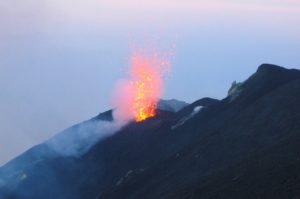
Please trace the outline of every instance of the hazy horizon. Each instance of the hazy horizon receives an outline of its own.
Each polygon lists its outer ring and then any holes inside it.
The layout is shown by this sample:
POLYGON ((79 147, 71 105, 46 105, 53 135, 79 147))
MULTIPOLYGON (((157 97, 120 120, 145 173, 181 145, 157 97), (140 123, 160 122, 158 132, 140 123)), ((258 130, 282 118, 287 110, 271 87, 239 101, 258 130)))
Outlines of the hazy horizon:
POLYGON ((279 0, 253 1, 231 0, 225 2, 220 0, 197 0, 185 1, 181 0, 141 1, 134 0, 116 1, 90 0, 86 1, 72 0, 26 0, 22 1, 12 0, 0 0, 0 140, 1 147, 0 160, 1 165, 33 146, 42 142, 69 126, 90 118, 110 108, 110 98, 116 81, 125 76, 131 51, 136 48, 156 48, 162 52, 175 52, 171 59, 172 69, 165 81, 164 94, 162 98, 169 99, 174 98, 190 102, 203 97, 224 98, 233 80, 243 81, 253 73, 261 63, 270 63, 290 68, 300 69, 299 53, 300 49, 300 29, 298 25, 300 18, 300 2, 295 0, 279 0))

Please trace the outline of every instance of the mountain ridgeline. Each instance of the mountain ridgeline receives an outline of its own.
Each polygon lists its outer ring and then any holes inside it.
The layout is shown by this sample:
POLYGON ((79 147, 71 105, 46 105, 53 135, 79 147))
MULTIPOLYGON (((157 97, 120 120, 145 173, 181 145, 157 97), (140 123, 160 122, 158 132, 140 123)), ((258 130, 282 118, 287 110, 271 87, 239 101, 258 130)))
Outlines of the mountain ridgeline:
POLYGON ((9 199, 151 199, 205 199, 212 198, 245 199, 249 198, 293 199, 300 198, 300 71, 295 69, 287 69, 269 64, 262 64, 255 73, 242 83, 233 83, 227 97, 221 100, 209 98, 204 98, 190 104, 174 100, 161 102, 156 116, 139 123, 133 122, 121 127, 113 125, 113 110, 102 113, 92 119, 67 129, 48 141, 32 148, 0 168, 0 198, 9 199))

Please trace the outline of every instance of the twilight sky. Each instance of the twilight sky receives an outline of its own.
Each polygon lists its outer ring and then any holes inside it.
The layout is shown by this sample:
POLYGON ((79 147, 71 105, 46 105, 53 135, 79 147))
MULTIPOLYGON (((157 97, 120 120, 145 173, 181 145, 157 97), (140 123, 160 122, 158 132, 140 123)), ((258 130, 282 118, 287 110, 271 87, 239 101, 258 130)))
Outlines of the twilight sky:
POLYGON ((205 96, 224 98, 233 80, 242 81, 255 71, 261 63, 272 63, 291 68, 300 68, 300 0, 131 0, 21 0, 0 0, 0 165, 6 162, 34 145, 43 141, 71 125, 90 118, 110 107, 110 97, 116 81, 125 75, 131 50, 137 48, 155 47, 164 52, 175 51, 172 61, 172 70, 165 82, 164 98, 175 98, 191 102, 205 96))

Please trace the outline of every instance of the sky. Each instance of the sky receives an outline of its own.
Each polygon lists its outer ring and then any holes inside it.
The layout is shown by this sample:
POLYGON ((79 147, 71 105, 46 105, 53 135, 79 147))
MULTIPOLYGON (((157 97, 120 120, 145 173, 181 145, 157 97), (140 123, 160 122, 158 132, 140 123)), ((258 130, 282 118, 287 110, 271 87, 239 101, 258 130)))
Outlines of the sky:
POLYGON ((261 63, 271 63, 291 68, 300 68, 300 1, 296 0, 155 0, 63 0, 0 0, 0 166, 31 147, 48 139, 67 127, 90 118, 111 107, 111 94, 117 80, 125 76, 130 55, 135 48, 154 48, 161 52, 171 52, 175 54, 171 57, 172 68, 165 80, 163 99, 175 98, 188 102, 192 102, 202 97, 224 98, 233 80, 243 81, 256 70, 261 63))

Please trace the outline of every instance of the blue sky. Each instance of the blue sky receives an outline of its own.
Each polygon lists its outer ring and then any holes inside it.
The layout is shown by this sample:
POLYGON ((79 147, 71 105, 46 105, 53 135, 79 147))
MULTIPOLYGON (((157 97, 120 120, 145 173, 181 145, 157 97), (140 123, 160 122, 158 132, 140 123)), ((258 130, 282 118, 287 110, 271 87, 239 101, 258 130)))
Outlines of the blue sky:
POLYGON ((85 1, 75 0, 0 0, 0 160, 0 165, 32 146, 45 140, 68 126, 87 119, 110 107, 110 97, 116 81, 125 75, 131 50, 135 46, 145 48, 155 45, 161 52, 175 51, 172 61, 172 69, 165 83, 163 98, 175 98, 191 102, 205 96, 224 98, 233 80, 242 81, 255 71, 261 63, 272 63, 292 68, 300 68, 299 54, 300 50, 300 2, 296 0, 267 0, 263 1, 227 0, 162 0, 158 1, 118 0, 89 0, 85 1))

